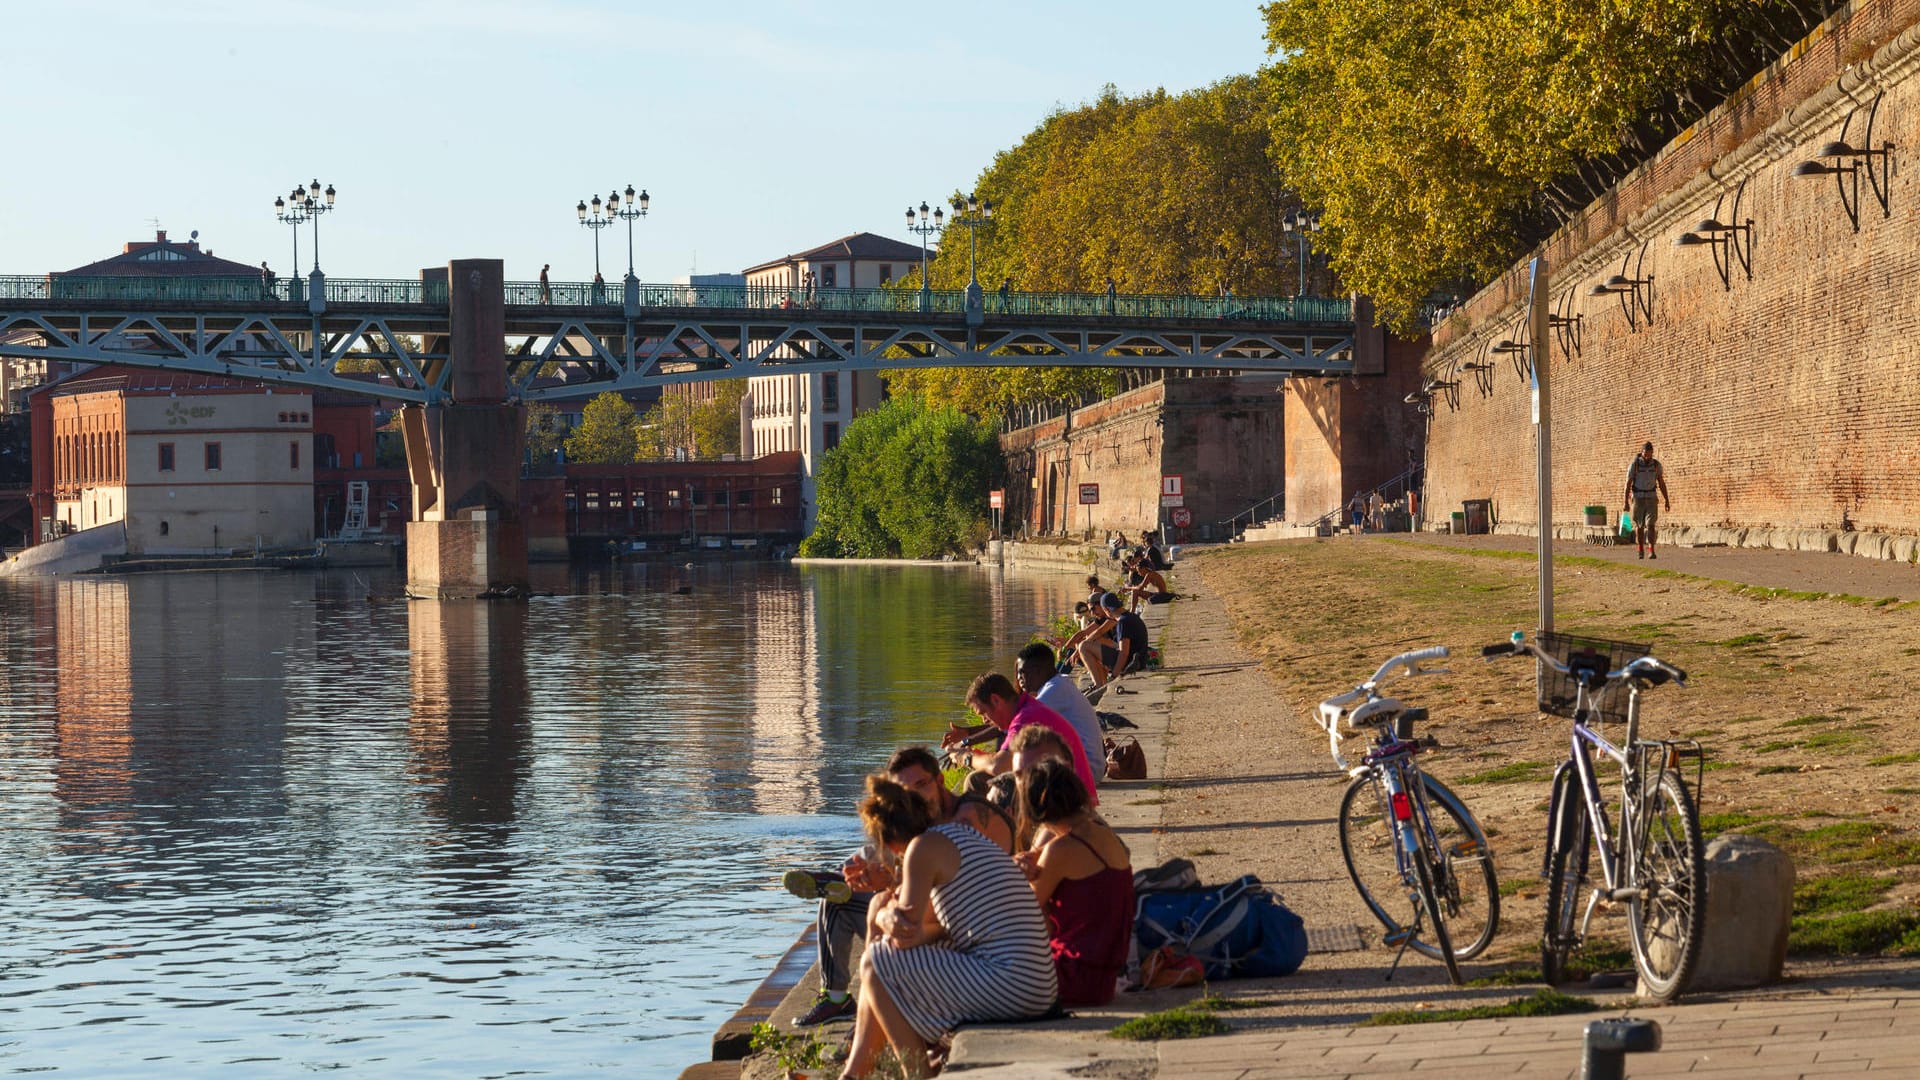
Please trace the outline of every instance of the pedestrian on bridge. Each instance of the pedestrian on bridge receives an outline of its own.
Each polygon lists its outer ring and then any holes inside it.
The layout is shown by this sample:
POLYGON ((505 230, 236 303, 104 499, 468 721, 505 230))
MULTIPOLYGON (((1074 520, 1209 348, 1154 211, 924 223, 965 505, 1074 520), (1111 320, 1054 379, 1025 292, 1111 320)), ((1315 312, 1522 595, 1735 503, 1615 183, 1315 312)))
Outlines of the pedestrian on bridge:
POLYGON ((1105 277, 1104 288, 1107 306, 1107 314, 1111 316, 1116 313, 1116 284, 1114 279, 1110 274, 1105 277))
POLYGON ((266 298, 270 299, 275 296, 276 276, 271 270, 267 262, 263 260, 260 267, 263 292, 266 298))
POLYGON ((1000 303, 1000 309, 1002 313, 1008 312, 1010 308, 1011 275, 1005 277, 998 291, 1000 303))
POLYGON ((552 301, 549 277, 550 264, 544 264, 538 278, 539 290, 539 303, 549 305, 552 301))

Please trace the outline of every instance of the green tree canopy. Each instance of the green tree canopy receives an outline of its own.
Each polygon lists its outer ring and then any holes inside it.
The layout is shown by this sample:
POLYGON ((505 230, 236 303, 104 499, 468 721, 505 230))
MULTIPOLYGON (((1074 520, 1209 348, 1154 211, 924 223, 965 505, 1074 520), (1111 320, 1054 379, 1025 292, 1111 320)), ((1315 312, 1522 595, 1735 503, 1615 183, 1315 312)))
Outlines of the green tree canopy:
POLYGON ((1393 0, 1274 0, 1263 7, 1272 62, 1264 71, 1274 159, 1289 186, 1309 205, 1323 210, 1324 244, 1336 273, 1398 326, 1411 327, 1423 301, 1436 292, 1468 292, 1494 277, 1814 27, 1832 7, 1824 0, 1467 0, 1407 4, 1393 0))
POLYGON ((747 391, 747 379, 717 380, 711 399, 697 402, 687 395, 668 393, 641 418, 637 432, 639 460, 712 459, 740 452, 739 406, 747 391))
POLYGON ((987 493, 1000 474, 1001 462, 997 437, 991 425, 970 418, 955 408, 931 408, 912 396, 893 397, 849 423, 837 447, 821 456, 816 467, 817 526, 801 547, 802 554, 817 557, 931 557, 965 550, 984 536, 987 493))
POLYGON ((568 459, 575 462, 612 464, 636 461, 638 420, 634 407, 618 394, 608 390, 593 398, 584 408, 581 423, 566 437, 565 448, 568 459))
POLYGON ((558 410, 550 404, 536 401, 527 405, 524 412, 524 422, 526 445, 530 458, 537 462, 549 462, 553 460, 555 451, 561 447, 565 438, 565 433, 560 423, 558 410))
MULTIPOLYGON (((1178 96, 1161 91, 1125 98, 1109 85, 1093 104, 1053 112, 1017 145, 999 154, 978 179, 972 192, 993 201, 996 214, 979 232, 979 278, 990 294, 1008 280, 1015 291, 1102 292, 1110 275, 1118 291, 1215 294, 1224 286, 1241 295, 1291 293, 1297 290, 1299 246, 1280 224, 1298 205, 1268 154, 1268 108, 1257 78, 1244 75, 1178 96)), ((1117 389, 1113 372, 1099 368, 903 369, 886 373, 890 387, 981 416, 997 416, 1013 405, 1117 389)), ((962 289, 969 279, 969 244, 965 229, 950 227, 928 274, 937 289, 962 289)), ((1325 277, 1310 282, 1310 291, 1333 291, 1325 277)), ((918 268, 899 287, 918 288, 918 268)))

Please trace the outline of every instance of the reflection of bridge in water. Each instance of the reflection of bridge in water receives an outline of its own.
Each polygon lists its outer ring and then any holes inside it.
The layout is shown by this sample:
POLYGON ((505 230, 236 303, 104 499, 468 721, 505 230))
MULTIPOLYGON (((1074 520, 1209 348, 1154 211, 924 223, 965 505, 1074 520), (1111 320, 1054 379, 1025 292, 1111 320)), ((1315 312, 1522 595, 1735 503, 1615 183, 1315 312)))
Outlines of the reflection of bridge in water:
MULTIPOLYGON (((499 338, 511 395, 523 400, 582 396, 679 382, 834 370, 958 366, 1076 366, 1202 369, 1329 375, 1364 372, 1383 339, 1370 325, 1356 334, 1356 304, 1342 298, 1278 297, 931 292, 903 289, 817 289, 653 285, 630 281, 621 284, 504 282, 504 318, 497 328, 475 326, 476 335, 499 338), (567 376, 563 386, 537 377, 558 371, 567 376)), ((448 400, 454 336, 446 272, 430 269, 418 280, 256 280, 240 278, 0 277, 0 355, 54 361, 161 367, 429 403, 448 400), (388 376, 378 389, 337 369, 349 357, 388 376)))

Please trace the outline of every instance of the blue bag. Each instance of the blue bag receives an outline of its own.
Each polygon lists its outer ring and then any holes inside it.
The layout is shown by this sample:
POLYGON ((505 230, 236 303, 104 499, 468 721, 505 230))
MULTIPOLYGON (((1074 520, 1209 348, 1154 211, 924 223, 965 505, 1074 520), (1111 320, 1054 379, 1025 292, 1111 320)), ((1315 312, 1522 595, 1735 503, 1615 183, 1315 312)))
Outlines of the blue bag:
POLYGON ((1301 965, 1308 950, 1303 922, 1252 874, 1225 885, 1144 893, 1138 897, 1135 932, 1141 955, 1166 944, 1203 962, 1208 980, 1291 975, 1301 965))

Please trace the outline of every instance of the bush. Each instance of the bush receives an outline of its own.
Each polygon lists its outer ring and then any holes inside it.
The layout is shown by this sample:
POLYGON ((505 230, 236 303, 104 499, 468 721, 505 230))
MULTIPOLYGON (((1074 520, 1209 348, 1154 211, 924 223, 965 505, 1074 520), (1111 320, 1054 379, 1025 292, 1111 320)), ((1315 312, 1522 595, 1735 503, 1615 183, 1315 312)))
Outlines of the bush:
POLYGON ((1000 475, 1001 462, 997 438, 991 426, 971 419, 956 409, 929 409, 913 396, 895 397, 849 423, 838 446, 821 457, 816 473, 818 509, 816 531, 801 544, 800 553, 806 557, 925 558, 966 551, 984 527, 987 492, 1000 475))

